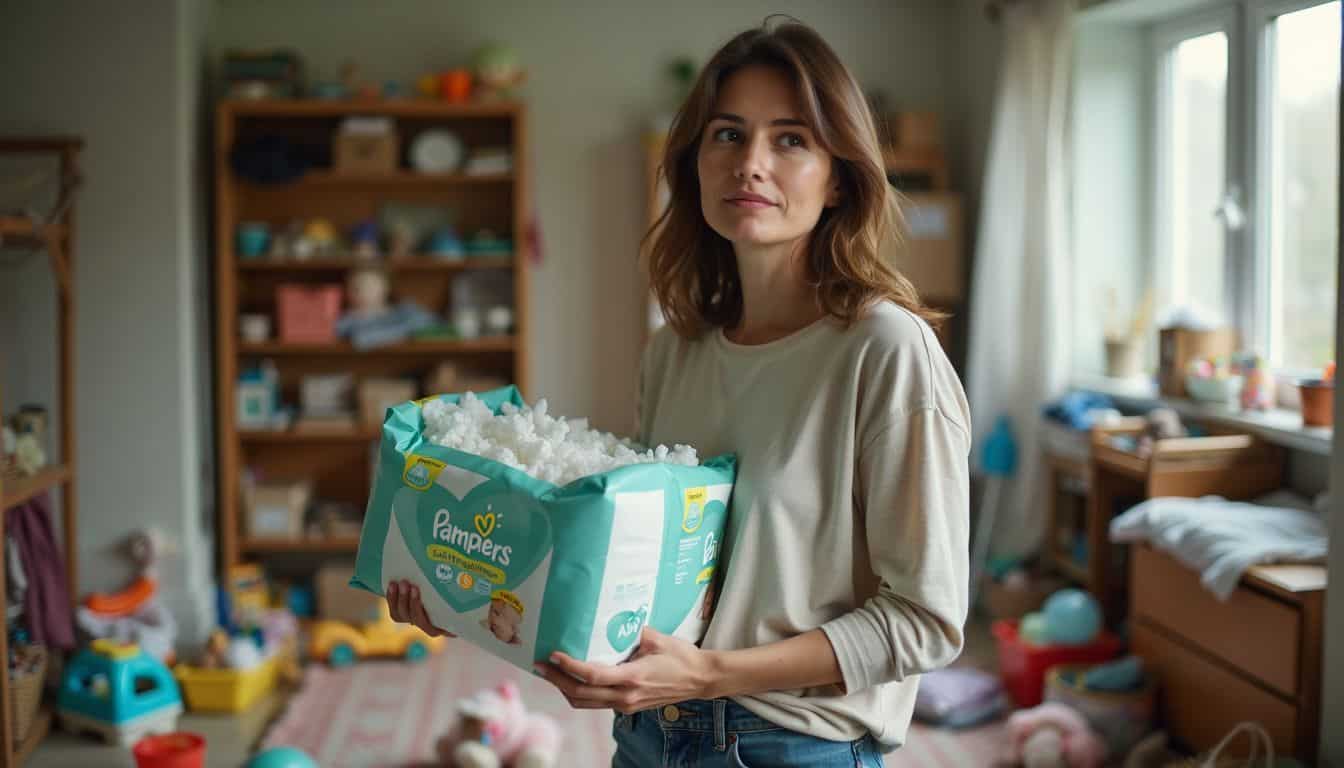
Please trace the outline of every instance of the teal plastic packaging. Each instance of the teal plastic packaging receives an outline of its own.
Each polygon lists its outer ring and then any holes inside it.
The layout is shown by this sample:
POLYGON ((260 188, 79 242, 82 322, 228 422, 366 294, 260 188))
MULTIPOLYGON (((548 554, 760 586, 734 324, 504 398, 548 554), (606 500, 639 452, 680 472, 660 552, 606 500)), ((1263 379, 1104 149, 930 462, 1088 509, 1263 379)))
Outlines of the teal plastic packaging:
MULTIPOLYGON (((644 626, 697 643, 708 623, 714 581, 735 475, 735 457, 717 456, 695 467, 662 463, 629 465, 557 486, 499 462, 430 443, 423 438, 422 400, 391 407, 385 418, 376 472, 361 535, 352 585, 383 596, 388 582, 404 579, 417 585, 432 623, 530 672, 533 664, 558 650, 581 660, 615 664, 633 654, 644 626)), ((478 395, 497 414, 504 403, 525 404, 515 386, 478 395)), ((441 395, 448 402, 459 403, 460 395, 441 395)))

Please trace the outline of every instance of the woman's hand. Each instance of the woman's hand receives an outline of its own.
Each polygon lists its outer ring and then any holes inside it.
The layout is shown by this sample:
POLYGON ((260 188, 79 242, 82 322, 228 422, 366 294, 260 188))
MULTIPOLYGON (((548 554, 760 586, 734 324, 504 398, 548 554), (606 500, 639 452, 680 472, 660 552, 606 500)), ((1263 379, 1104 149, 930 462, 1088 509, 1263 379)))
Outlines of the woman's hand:
POLYGON ((536 668, 546 679, 557 687, 574 708, 609 709, 626 714, 692 699, 715 697, 714 682, 718 678, 714 654, 681 639, 660 633, 646 626, 642 631, 639 649, 630 661, 614 666, 581 662, 561 653, 552 654, 551 664, 537 663, 536 668))
POLYGON ((417 587, 407 580, 390 582, 385 593, 391 618, 398 623, 410 623, 432 637, 442 636, 457 637, 434 625, 427 615, 417 587))

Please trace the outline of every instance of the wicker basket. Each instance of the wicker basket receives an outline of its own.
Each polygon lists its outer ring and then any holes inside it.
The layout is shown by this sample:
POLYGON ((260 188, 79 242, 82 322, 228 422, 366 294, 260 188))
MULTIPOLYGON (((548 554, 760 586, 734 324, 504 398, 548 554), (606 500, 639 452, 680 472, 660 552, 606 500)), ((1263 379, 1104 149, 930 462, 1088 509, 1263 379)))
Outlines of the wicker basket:
POLYGON ((39 712, 45 683, 48 660, 46 650, 38 645, 29 650, 37 655, 36 666, 31 673, 16 677, 11 677, 10 684, 12 723, 15 742, 22 742, 27 736, 39 712))

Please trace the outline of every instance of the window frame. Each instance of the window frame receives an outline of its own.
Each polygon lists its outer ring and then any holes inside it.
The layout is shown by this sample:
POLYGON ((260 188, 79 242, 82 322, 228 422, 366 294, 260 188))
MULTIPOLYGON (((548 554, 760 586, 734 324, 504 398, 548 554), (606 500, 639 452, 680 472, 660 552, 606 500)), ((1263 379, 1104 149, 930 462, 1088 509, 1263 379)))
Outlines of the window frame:
MULTIPOLYGON (((1234 2, 1171 17, 1150 24, 1147 29, 1148 65, 1147 80, 1150 84, 1149 162, 1152 194, 1149 213, 1151 224, 1150 240, 1149 282, 1157 297, 1171 288, 1173 257, 1170 242, 1173 214, 1166 202, 1170 199, 1170 105, 1173 55, 1176 46, 1185 40, 1221 31, 1227 38, 1227 74, 1224 137, 1224 197, 1230 192, 1244 201, 1247 186, 1245 170, 1239 162, 1244 156, 1245 139, 1241 117, 1244 110, 1241 84, 1244 80, 1243 15, 1240 3, 1234 2)), ((1246 230, 1244 225, 1239 231, 1224 226, 1225 262, 1222 291, 1224 319, 1245 332, 1248 308, 1241 295, 1249 259, 1244 241, 1246 230)))
MULTIPOLYGON (((1270 24, 1277 18, 1290 13, 1328 4, 1332 0, 1240 0, 1246 7, 1245 43, 1249 54, 1246 59, 1254 68, 1246 84, 1249 99, 1243 115, 1254 141, 1246 155, 1248 188, 1255 191, 1247 217, 1248 227, 1251 233, 1251 280, 1241 281, 1239 288, 1248 304, 1249 311, 1242 334, 1249 334, 1255 345, 1268 358, 1272 353, 1270 349, 1273 306, 1269 289, 1272 279, 1272 155, 1273 43, 1270 24)), ((1321 376, 1322 369, 1274 368, 1278 378, 1294 380, 1321 376)), ((1340 297, 1336 296, 1337 314, 1340 297)))

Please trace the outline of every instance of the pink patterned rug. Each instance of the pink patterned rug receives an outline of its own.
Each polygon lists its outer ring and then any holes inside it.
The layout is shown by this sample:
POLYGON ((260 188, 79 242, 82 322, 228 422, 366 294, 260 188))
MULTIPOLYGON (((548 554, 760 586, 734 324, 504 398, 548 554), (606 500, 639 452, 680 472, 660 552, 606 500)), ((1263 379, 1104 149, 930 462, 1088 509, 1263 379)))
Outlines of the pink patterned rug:
POLYGON ((565 735, 562 764, 569 766, 608 766, 613 751, 610 712, 574 711, 548 682, 528 675, 464 642, 450 641, 443 653, 424 664, 415 665, 396 662, 365 662, 339 671, 320 665, 308 666, 303 684, 260 747, 289 746, 303 749, 324 768, 403 768, 434 765, 434 745, 455 717, 457 700, 509 678, 517 681, 529 708, 555 717, 565 735))
MULTIPOLYGON (((260 747, 289 746, 301 748, 325 768, 426 768, 433 765, 434 744, 453 720, 457 700, 508 678, 517 681, 530 708, 554 716, 567 736, 559 765, 596 768, 609 765, 614 746, 610 734, 612 716, 609 712, 573 711, 549 683, 528 675, 465 642, 450 641, 444 652, 425 664, 415 665, 393 662, 366 662, 338 671, 318 664, 307 668, 303 685, 279 720, 270 730, 260 747)), ((1003 721, 959 732, 913 724, 905 747, 886 757, 887 768, 986 768, 995 764, 1007 741, 1003 721)))

